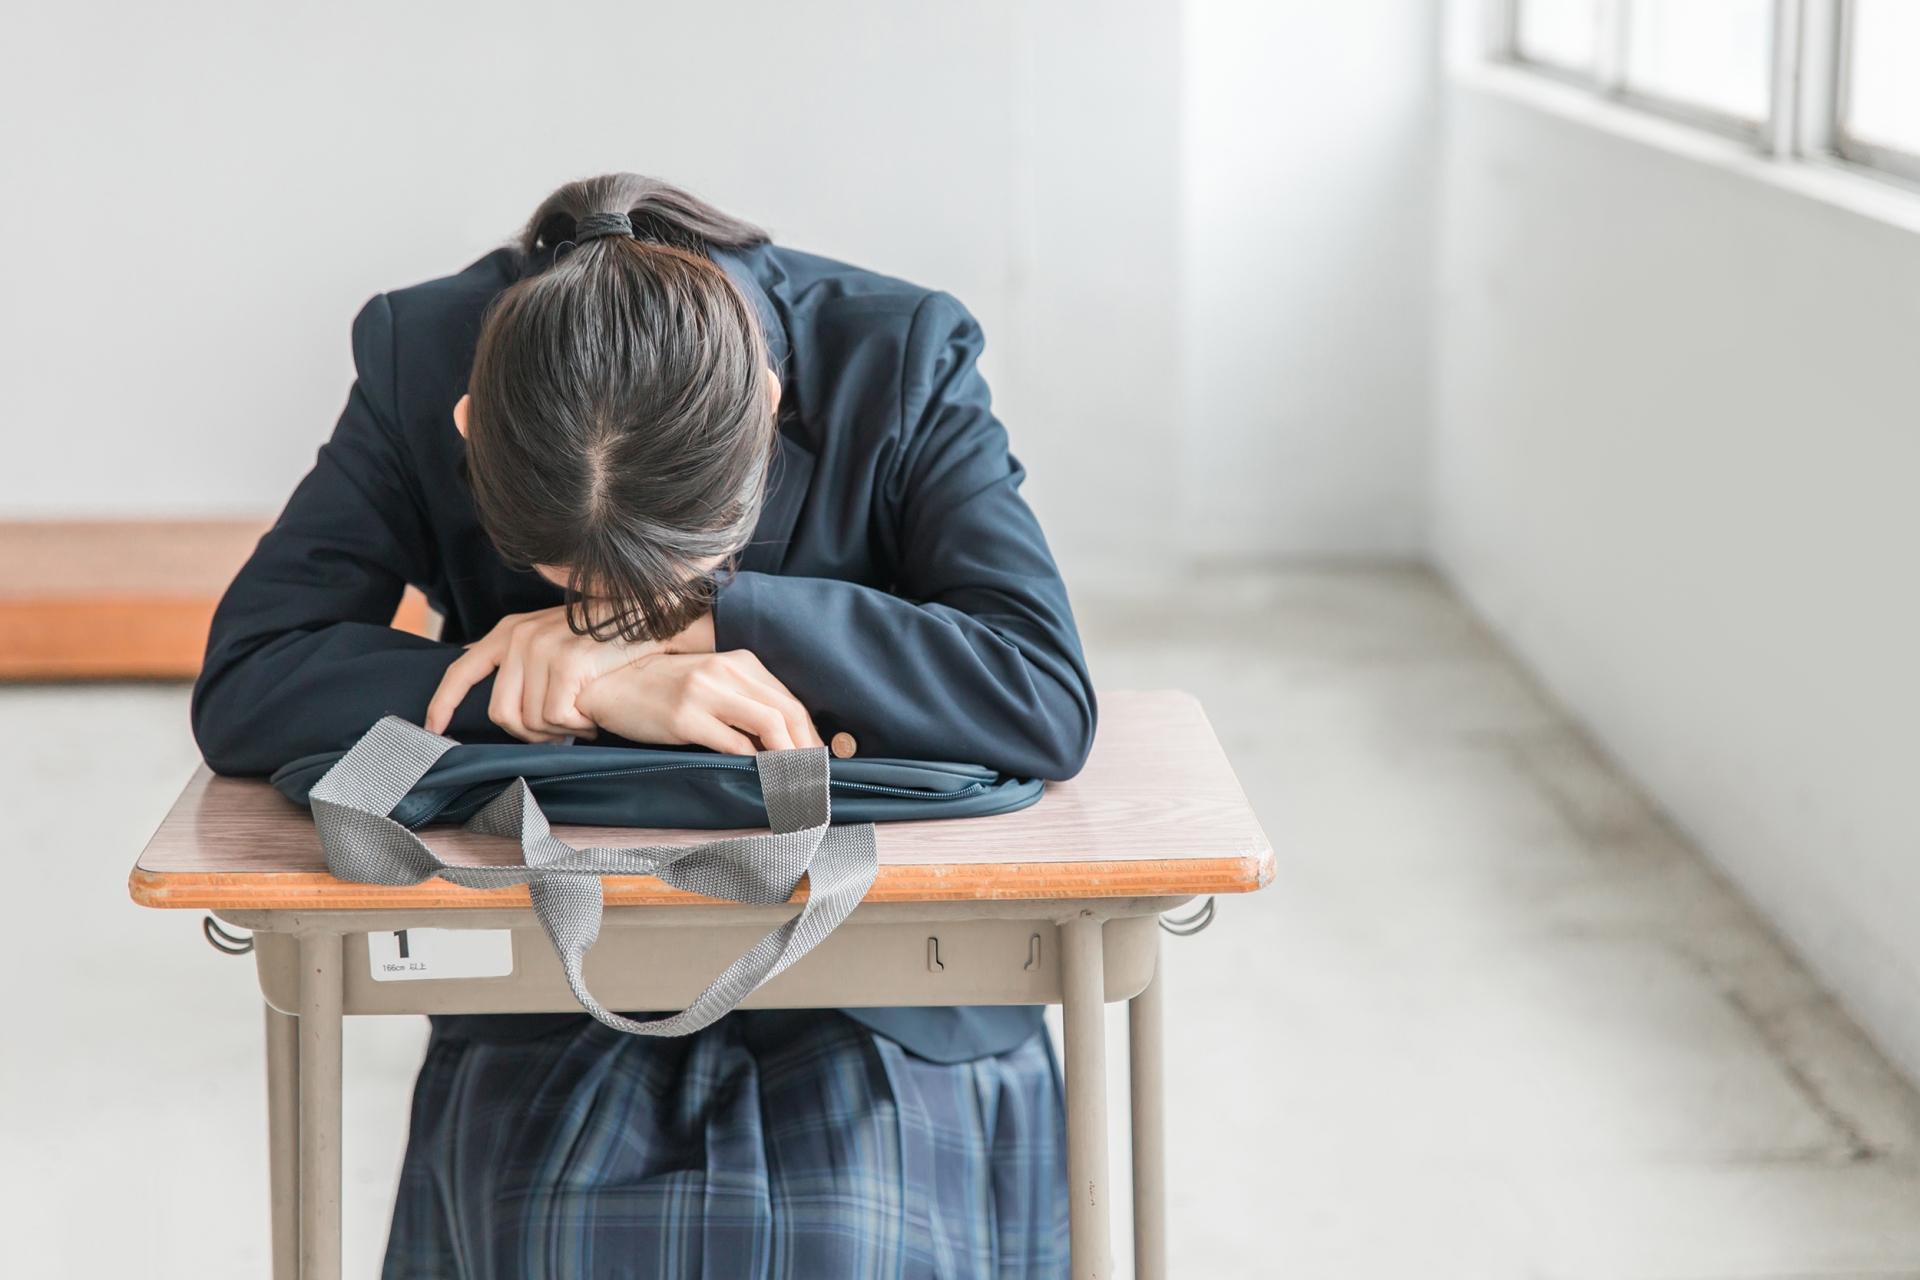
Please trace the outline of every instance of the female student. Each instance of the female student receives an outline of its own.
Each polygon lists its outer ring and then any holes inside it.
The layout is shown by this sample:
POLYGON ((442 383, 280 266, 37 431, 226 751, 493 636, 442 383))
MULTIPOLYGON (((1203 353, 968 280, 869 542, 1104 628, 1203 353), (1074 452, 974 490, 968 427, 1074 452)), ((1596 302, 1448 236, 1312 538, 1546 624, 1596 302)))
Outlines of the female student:
MULTIPOLYGON (((335 433, 218 608, 192 712, 204 756, 222 774, 262 774, 306 753, 345 748, 388 712, 467 741, 588 737, 747 752, 833 742, 842 753, 976 762, 1019 776, 1065 779, 1079 770, 1092 740, 1095 704, 1065 593, 976 366, 983 337, 951 297, 771 244, 765 234, 664 183, 624 173, 566 185, 540 205, 520 240, 451 277, 374 298, 354 323, 357 379, 335 433), (439 642, 385 625, 409 582, 446 618, 439 642)), ((385 1262, 388 1280, 439 1277, 1052 1277, 1066 1273, 1064 1138, 1058 1076, 1036 1008, 738 1012, 680 1040, 622 1035, 582 1015, 438 1017, 415 1091, 410 1139, 385 1262)))

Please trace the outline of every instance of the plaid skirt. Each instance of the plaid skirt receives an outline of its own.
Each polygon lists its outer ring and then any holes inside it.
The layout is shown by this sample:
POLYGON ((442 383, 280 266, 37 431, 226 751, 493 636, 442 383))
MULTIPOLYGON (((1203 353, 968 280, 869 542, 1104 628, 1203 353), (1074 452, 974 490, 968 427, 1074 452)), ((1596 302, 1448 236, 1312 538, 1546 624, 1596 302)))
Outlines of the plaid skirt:
POLYGON ((384 1280, 640 1280, 845 1280, 883 1276, 895 1280, 1055 1280, 1069 1273, 1064 1118, 1059 1070, 1044 1033, 1001 1055, 953 1065, 931 1064, 835 1011, 738 1011, 693 1036, 672 1039, 626 1036, 593 1022, 516 1044, 434 1036, 416 1085, 408 1147, 383 1272, 384 1280))

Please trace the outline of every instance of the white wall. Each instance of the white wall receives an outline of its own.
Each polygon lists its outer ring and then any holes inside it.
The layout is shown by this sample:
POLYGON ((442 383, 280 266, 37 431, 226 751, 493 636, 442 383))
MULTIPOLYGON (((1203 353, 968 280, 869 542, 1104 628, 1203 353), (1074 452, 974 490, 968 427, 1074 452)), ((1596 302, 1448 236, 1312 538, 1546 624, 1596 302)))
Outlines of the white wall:
POLYGON ((1419 527, 1433 83, 1429 1, 967 0, 941 6, 850 0, 585 3, 547 12, 488 0, 457 8, 350 0, 316 8, 197 0, 161 7, 95 1, 12 12, 0 51, 0 233, 15 250, 0 301, 0 518, 271 512, 306 468, 345 398, 350 317, 371 293, 452 271, 510 236, 545 191, 566 178, 619 167, 664 175, 770 227, 780 240, 951 290, 978 313, 989 335, 987 365, 1047 528, 1069 569, 1082 577, 1168 572, 1186 552, 1407 553, 1419 527))
POLYGON ((1173 346, 1178 44, 1174 3, 981 0, 935 6, 859 1, 581 4, 549 11, 495 2, 453 7, 355 1, 316 8, 194 1, 183 5, 81 4, 19 10, 0 49, 0 155, 11 197, 0 205, 0 237, 15 248, 0 306, 0 378, 9 389, 1 427, 0 518, 268 511, 277 507, 333 424, 349 381, 348 322, 369 294, 453 270, 511 236, 545 191, 569 177, 623 167, 668 176, 771 228, 780 240, 951 290, 978 313, 989 335, 989 364, 1020 449, 1036 466, 1056 538, 1071 546, 1147 547, 1171 531, 1120 526, 1071 469, 1087 463, 1099 489, 1165 506, 1162 456, 1175 447, 1177 368, 1152 357, 1173 346), (1014 372, 1007 345, 1021 332, 1036 352, 1014 372), (1104 217, 1117 194, 1136 200, 1131 223, 1104 217), (1084 451, 1088 434, 1112 437, 1120 448, 1084 451))
POLYGON ((17 248, 3 313, 9 465, 0 482, 6 512, 270 509, 302 471, 345 397, 348 321, 368 294, 449 271, 508 238, 547 189, 570 176, 624 166, 670 175, 800 243, 948 285, 996 321, 1005 315, 1008 5, 944 6, 908 16, 891 4, 578 5, 544 14, 504 3, 460 7, 358 3, 305 8, 197 1, 183 6, 46 5, 12 14, 0 68, 1 156, 13 195, 0 210, 0 232, 17 248), (906 59, 905 48, 937 46, 940 58, 906 59))
POLYGON ((1017 4, 1010 166, 1016 178, 1009 279, 1015 302, 1008 354, 1016 450, 1031 470, 1027 489, 1071 582, 1166 572, 1177 540, 1179 420, 1178 309, 1178 157, 1181 137, 1179 0, 1050 0, 1017 4))
MULTIPOLYGON (((1440 563, 1507 640, 1778 924, 1909 1071, 1920 1077, 1920 750, 1920 402, 1913 373, 1920 346, 1920 233, 1755 176, 1765 163, 1718 144, 1676 137, 1677 149, 1569 118, 1483 87, 1449 94, 1435 455, 1435 544, 1440 563)), ((1920 227, 1920 197, 1905 197, 1912 225, 1920 227)))
POLYGON ((1186 7, 1187 143, 1182 169, 1187 258, 1183 275, 1186 547, 1195 552, 1239 551, 1300 556, 1412 556, 1424 545, 1425 444, 1429 425, 1434 152, 1437 145, 1437 5, 1428 0, 1190 0, 1186 7))

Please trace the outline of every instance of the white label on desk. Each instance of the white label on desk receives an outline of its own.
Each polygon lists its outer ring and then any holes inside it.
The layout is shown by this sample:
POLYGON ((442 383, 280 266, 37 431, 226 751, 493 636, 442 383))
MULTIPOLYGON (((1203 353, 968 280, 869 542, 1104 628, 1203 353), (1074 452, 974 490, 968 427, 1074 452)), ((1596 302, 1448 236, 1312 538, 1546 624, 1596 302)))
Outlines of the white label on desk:
POLYGON ((367 937, 371 976, 376 981, 502 977, 513 973, 512 936, 511 930, 461 930, 417 928, 399 931, 369 933, 367 937))

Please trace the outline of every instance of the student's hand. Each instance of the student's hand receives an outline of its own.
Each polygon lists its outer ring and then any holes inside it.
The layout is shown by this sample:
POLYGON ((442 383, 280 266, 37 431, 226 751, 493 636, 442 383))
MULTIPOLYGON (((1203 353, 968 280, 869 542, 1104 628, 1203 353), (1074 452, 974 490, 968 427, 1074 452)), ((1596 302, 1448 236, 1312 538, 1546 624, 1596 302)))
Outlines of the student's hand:
POLYGON ((428 707, 425 728, 442 733, 470 689, 498 670, 489 707, 489 719, 514 736, 528 742, 558 742, 570 736, 596 736, 596 725, 576 707, 579 694, 596 679, 647 654, 664 649, 662 642, 599 641, 570 631, 564 606, 504 617, 487 636, 471 645, 447 670, 428 707))
POLYGON ((653 652, 621 666, 589 684, 575 699, 579 711, 603 728, 630 740, 649 743, 702 745, 727 754, 821 746, 822 741, 806 709, 748 650, 720 653, 653 652))

